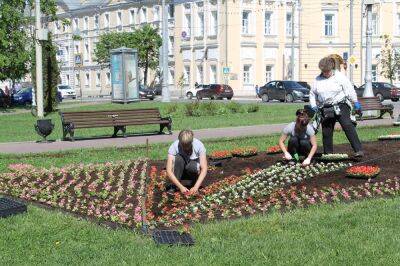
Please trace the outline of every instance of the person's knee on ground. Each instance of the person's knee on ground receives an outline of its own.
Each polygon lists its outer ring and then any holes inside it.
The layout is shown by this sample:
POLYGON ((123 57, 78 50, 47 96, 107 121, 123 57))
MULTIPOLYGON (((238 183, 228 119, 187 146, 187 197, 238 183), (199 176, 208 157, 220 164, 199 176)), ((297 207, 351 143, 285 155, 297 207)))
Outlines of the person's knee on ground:
POLYGON ((310 140, 306 139, 303 139, 299 141, 300 146, 299 149, 299 154, 303 156, 308 156, 309 152, 310 153, 312 146, 310 140))
POLYGON ((292 155, 296 154, 297 152, 298 154, 299 144, 299 140, 297 136, 294 136, 290 137, 290 138, 288 142, 288 152, 292 155))

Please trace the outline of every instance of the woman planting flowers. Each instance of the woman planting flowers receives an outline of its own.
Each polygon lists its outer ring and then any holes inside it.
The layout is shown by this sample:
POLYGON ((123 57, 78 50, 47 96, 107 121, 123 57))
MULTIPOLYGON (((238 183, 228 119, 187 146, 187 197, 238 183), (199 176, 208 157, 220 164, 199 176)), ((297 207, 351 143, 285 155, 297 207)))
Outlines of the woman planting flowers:
POLYGON ((298 109, 296 113, 296 121, 289 124, 283 129, 283 132, 279 141, 279 145, 284 154, 284 158, 288 160, 292 160, 294 156, 295 158, 300 155, 306 156, 306 158, 303 162, 303 165, 309 165, 317 149, 317 145, 316 141, 315 132, 311 125, 308 124, 310 120, 308 115, 306 111, 302 109, 298 109), (286 148, 284 143, 289 136, 288 148, 286 148))

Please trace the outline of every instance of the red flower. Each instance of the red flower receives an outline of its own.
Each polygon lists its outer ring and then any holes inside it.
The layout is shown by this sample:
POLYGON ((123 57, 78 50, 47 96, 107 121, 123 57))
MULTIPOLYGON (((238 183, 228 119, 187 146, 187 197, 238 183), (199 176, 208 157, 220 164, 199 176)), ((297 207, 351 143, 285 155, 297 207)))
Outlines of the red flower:
POLYGON ((244 148, 237 148, 233 150, 232 151, 232 155, 235 156, 247 156, 256 155, 258 153, 258 149, 255 147, 246 147, 244 148))
POLYGON ((380 168, 377 166, 369 166, 366 165, 362 166, 354 166, 347 169, 346 173, 348 176, 361 177, 371 177, 375 176, 380 173, 380 168))
POLYGON ((268 147, 266 151, 268 151, 266 152, 272 154, 275 153, 280 153, 282 151, 279 145, 274 145, 276 146, 272 146, 268 147))
POLYGON ((219 159, 223 159, 232 157, 232 153, 230 151, 226 150, 221 150, 223 151, 215 151, 211 153, 209 157, 212 159, 216 160, 219 159))
POLYGON ((247 198, 247 200, 248 204, 253 205, 254 203, 254 201, 252 197, 251 197, 247 198))

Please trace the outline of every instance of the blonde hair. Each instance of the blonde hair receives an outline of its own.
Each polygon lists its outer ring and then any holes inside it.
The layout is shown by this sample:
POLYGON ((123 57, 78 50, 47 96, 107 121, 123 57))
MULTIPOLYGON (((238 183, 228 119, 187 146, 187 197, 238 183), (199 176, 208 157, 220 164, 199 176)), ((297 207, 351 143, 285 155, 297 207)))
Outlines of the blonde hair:
POLYGON ((180 144, 184 147, 186 147, 192 144, 193 140, 193 135, 194 135, 192 130, 186 129, 181 131, 180 132, 178 138, 180 144))
POLYGON ((330 57, 325 57, 321 59, 319 63, 319 68, 322 72, 331 71, 335 69, 335 60, 330 57))

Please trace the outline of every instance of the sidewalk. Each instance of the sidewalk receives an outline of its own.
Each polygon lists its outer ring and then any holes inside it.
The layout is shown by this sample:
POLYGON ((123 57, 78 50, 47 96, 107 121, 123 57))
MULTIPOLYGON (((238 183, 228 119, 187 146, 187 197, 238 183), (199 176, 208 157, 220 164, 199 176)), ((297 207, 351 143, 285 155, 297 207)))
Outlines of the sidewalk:
MULTIPOLYGON (((179 131, 175 131, 172 135, 158 135, 132 136, 125 138, 105 138, 78 140, 74 142, 60 140, 50 143, 23 142, 5 143, 0 143, 0 153, 6 154, 7 153, 12 154, 35 153, 60 151, 76 149, 95 148, 118 147, 131 146, 135 145, 146 144, 147 138, 150 144, 167 142, 171 142, 177 139, 179 131)), ((273 124, 269 125, 260 125, 225 128, 205 129, 195 130, 195 137, 203 140, 206 139, 212 139, 228 137, 235 137, 256 136, 280 133, 286 124, 273 124)), ((394 120, 386 118, 384 119, 379 119, 362 121, 358 123, 358 127, 386 125, 392 125, 393 121, 394 120)), ((337 127, 340 128, 340 127, 337 123, 337 127)))

